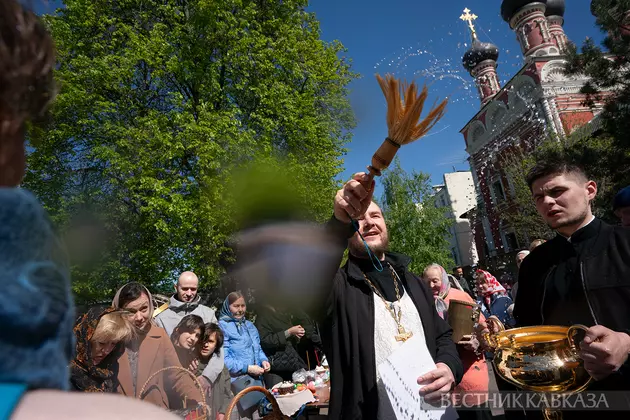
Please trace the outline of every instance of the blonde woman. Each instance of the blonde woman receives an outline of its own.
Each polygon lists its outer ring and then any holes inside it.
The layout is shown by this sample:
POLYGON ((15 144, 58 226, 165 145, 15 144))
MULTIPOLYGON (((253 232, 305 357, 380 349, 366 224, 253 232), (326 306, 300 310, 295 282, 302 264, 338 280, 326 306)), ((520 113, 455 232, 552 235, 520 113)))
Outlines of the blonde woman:
POLYGON ((74 328, 74 332, 76 339, 76 356, 70 363, 71 377, 71 385, 75 390, 87 392, 115 392, 117 385, 118 359, 124 351, 124 342, 133 336, 133 328, 127 319, 126 313, 110 308, 104 310, 100 308, 93 308, 84 314, 74 328))

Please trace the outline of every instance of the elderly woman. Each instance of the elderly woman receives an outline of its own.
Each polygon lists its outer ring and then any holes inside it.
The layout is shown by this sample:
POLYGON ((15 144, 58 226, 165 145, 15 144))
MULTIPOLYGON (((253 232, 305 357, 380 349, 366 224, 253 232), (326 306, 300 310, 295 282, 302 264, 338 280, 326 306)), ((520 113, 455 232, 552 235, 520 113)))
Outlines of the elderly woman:
POLYGON ((483 315, 487 318, 494 315, 503 325, 509 328, 515 326, 515 321, 509 310, 513 303, 512 299, 508 295, 505 289, 492 274, 484 270, 477 270, 476 275, 476 285, 478 298, 476 302, 480 305, 483 315))
MULTIPOLYGON (((470 410, 458 410, 459 419, 483 419, 492 417, 490 410, 484 407, 487 400, 487 395, 489 387, 489 372, 483 354, 477 354, 478 341, 472 336, 465 336, 466 339, 458 343, 458 352, 464 367, 464 374, 461 382, 454 390, 453 394, 454 398, 460 400, 464 407, 470 407, 470 410)), ((465 292, 451 286, 448 275, 444 268, 436 263, 425 267, 423 274, 423 279, 432 292, 435 300, 436 309, 441 317, 445 319, 450 301, 457 300, 474 304, 473 299, 465 292)), ((480 315, 482 321, 485 319, 480 315)))
POLYGON ((127 319, 127 313, 110 308, 104 309, 98 308, 92 308, 84 314, 74 328, 74 332, 76 339, 76 354, 70 365, 71 378, 71 385, 76 391, 93 392, 106 392, 115 393, 118 385, 117 375, 118 371, 118 359, 125 349, 124 342, 133 336, 133 328, 127 319))

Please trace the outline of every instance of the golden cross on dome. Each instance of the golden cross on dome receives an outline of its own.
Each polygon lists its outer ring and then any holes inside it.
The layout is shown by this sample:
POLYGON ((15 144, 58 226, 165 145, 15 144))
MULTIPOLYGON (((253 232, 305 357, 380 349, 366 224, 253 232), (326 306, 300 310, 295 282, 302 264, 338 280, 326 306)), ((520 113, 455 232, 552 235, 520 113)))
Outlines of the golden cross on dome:
POLYGON ((470 9, 466 8, 465 8, 463 12, 464 12, 460 17, 461 20, 468 23, 469 28, 471 32, 473 39, 477 39, 476 29, 475 28, 473 23, 478 17, 477 15, 473 14, 470 13, 470 9))

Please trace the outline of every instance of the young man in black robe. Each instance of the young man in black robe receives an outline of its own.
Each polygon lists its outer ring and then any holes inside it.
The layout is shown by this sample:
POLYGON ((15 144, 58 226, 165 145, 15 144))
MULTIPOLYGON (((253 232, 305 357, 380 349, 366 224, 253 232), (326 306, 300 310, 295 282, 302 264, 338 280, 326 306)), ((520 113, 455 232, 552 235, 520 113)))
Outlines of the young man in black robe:
MULTIPOLYGON (((609 225, 592 215, 591 204, 597 193, 597 184, 589 179, 584 169, 567 160, 559 159, 539 163, 528 175, 527 180, 538 212, 545 222, 558 233, 556 237, 534 249, 522 263, 519 273, 519 289, 515 304, 514 314, 518 326, 583 324, 590 327, 580 345, 580 355, 588 372, 594 380, 587 390, 625 391, 630 390, 628 355, 630 351, 630 253, 630 229, 609 225)), ((607 412, 607 418, 629 418, 627 412, 607 412)), ((581 417, 585 412, 567 411, 563 413, 566 420, 574 416, 581 417)), ((610 399, 609 405, 617 404, 610 399)))

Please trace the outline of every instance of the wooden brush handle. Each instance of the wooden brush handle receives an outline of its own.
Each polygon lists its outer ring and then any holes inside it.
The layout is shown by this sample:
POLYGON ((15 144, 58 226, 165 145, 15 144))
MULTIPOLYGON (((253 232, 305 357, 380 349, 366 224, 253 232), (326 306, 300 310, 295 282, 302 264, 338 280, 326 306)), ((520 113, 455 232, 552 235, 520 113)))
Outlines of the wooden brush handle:
POLYGON ((381 176, 383 170, 387 169, 392 162, 396 154, 400 148, 400 145, 396 143, 392 140, 390 138, 386 138, 382 144, 373 156, 372 159, 371 164, 368 168, 372 176, 381 176))

